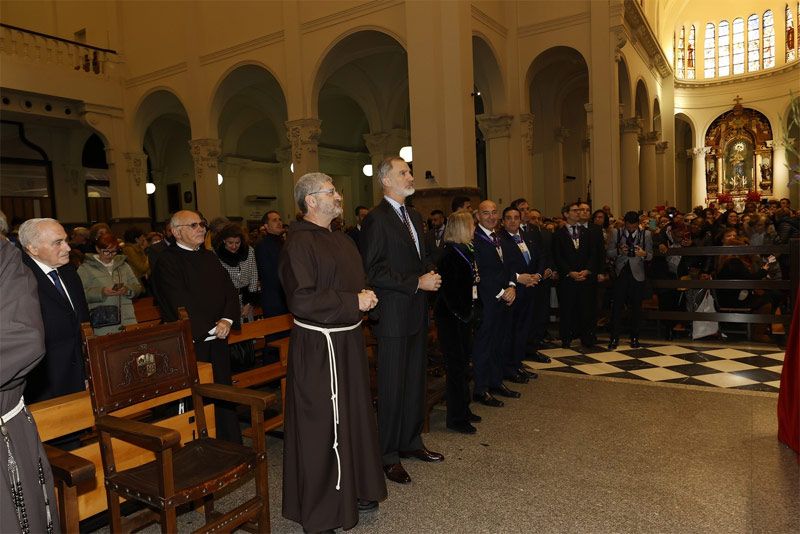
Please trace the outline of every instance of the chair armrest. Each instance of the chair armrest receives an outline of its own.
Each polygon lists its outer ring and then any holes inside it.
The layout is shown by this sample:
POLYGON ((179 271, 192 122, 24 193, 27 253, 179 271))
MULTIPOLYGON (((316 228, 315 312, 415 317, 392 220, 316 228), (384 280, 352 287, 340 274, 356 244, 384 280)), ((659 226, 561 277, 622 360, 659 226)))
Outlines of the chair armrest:
POLYGON ((51 466, 55 481, 62 481, 69 486, 76 486, 84 482, 95 478, 95 466, 91 461, 50 445, 44 444, 44 448, 51 466))
POLYGON ((242 388, 237 388, 231 385, 213 384, 197 384, 192 387, 194 392, 204 397, 246 405, 248 405, 261 411, 275 403, 277 399, 275 394, 252 389, 242 388))
POLYGON ((107 432, 113 437, 154 452, 160 452, 180 444, 180 433, 175 430, 137 421, 107 415, 96 418, 96 426, 99 431, 107 432))

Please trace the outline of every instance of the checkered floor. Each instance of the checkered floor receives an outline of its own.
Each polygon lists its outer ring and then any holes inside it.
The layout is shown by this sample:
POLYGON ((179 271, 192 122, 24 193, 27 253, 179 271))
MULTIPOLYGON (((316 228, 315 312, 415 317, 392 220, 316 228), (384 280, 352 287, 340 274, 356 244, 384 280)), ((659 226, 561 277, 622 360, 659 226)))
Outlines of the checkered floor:
POLYGON ((609 351, 599 345, 587 349, 574 342, 573 349, 552 348, 539 351, 552 359, 551 363, 525 362, 531 369, 551 371, 662 382, 769 392, 778 393, 781 371, 785 353, 768 350, 700 347, 688 345, 643 344, 641 348, 633 349, 628 345, 620 344, 616 351, 609 351))

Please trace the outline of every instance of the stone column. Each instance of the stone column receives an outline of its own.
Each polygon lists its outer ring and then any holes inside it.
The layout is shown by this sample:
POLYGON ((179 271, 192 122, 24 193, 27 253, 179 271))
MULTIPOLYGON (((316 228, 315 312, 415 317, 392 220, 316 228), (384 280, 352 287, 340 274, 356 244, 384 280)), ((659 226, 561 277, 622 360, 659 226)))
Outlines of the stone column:
POLYGON ((189 141, 190 150, 194 163, 194 173, 197 210, 201 212, 208 221, 223 215, 220 188, 218 184, 218 162, 221 151, 221 143, 219 139, 194 139, 189 141))
POLYGON ((640 209, 651 210, 657 203, 657 185, 656 168, 655 145, 658 140, 659 132, 649 132, 639 137, 640 147, 639 169, 640 171, 640 209))
MULTIPOLYGON (((109 165, 109 176, 111 181, 112 205, 112 215, 114 219, 141 217, 148 217, 146 188, 147 174, 147 155, 142 152, 126 152, 120 154, 122 159, 113 165, 109 165), (120 182, 114 187, 115 181, 120 182)), ((114 151, 107 149, 107 162, 109 153, 114 151)))
POLYGON ((523 187, 521 194, 524 198, 533 199, 536 195, 541 196, 544 192, 535 190, 533 176, 534 129, 534 115, 529 113, 524 113, 519 115, 519 122, 521 146, 522 148, 520 153, 521 161, 520 165, 523 184, 529 184, 528 188, 523 187))
POLYGON ((594 190, 594 184, 592 181, 591 171, 592 167, 591 162, 591 137, 587 137, 582 140, 581 149, 582 147, 582 168, 583 174, 586 180, 587 192, 586 198, 588 202, 590 199, 593 203, 595 197, 594 190))
POLYGON ((772 185, 773 197, 778 199, 783 198, 790 198, 789 177, 789 170, 787 166, 786 148, 784 142, 780 140, 772 140, 772 160, 771 164, 772 168, 772 185))
POLYGON ((707 204, 707 188, 706 165, 706 154, 710 153, 711 147, 697 147, 686 150, 687 156, 691 157, 693 161, 692 170, 692 180, 691 207, 707 204))
POLYGON ((223 158, 220 162, 219 167, 224 179, 222 186, 220 186, 220 199, 223 215, 228 216, 241 216, 246 220, 248 215, 243 209, 243 199, 241 194, 240 177, 243 164, 247 161, 240 158, 223 158))
POLYGON ((545 209, 547 213, 557 213, 563 205, 565 201, 564 194, 564 181, 565 177, 564 166, 564 141, 572 134, 569 129, 562 127, 557 127, 554 131, 554 137, 555 143, 553 152, 555 175, 552 182, 554 186, 544 191, 545 205, 545 209))
POLYGON ((667 198, 667 190, 672 188, 667 188, 666 178, 667 174, 665 153, 669 143, 666 141, 662 141, 655 144, 655 159, 656 169, 657 191, 657 204, 665 203, 666 205, 676 206, 676 198, 667 198))
POLYGON ((379 165, 385 158, 389 156, 389 142, 390 134, 386 132, 363 134, 366 146, 370 154, 371 162, 373 168, 372 185, 373 183, 372 192, 373 204, 376 205, 383 196, 381 184, 377 182, 377 170, 379 165))
POLYGON ((278 210, 282 215, 285 223, 292 221, 299 209, 294 200, 294 185, 295 181, 294 176, 301 176, 292 173, 290 166, 292 163, 292 150, 290 146, 285 146, 275 150, 276 157, 280 165, 280 183, 278 189, 280 192, 277 196, 278 210))
POLYGON ((640 185, 638 137, 641 129, 639 120, 633 117, 622 120, 620 124, 621 140, 621 174, 622 178, 621 197, 621 209, 618 213, 621 215, 630 210, 640 210, 640 185))
POLYGON ((486 141, 487 159, 487 194, 490 199, 494 199, 500 206, 506 205, 513 200, 512 195, 519 195, 518 191, 513 191, 513 182, 510 173, 510 127, 513 119, 512 115, 481 115, 477 117, 480 129, 486 141))
POLYGON ((307 118, 297 120, 287 121, 285 125, 287 129, 287 137, 291 144, 291 152, 292 162, 294 166, 294 179, 295 181, 306 173, 319 171, 318 139, 321 133, 321 121, 317 119, 307 118))

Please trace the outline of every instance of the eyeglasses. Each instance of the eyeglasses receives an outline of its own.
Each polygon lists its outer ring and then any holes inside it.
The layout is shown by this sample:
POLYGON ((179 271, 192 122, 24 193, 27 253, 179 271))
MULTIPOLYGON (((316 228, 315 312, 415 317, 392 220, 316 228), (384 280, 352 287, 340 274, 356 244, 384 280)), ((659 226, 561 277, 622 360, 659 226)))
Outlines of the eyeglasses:
POLYGON ((118 253, 118 249, 104 249, 99 251, 101 252, 100 253, 107 255, 114 255, 118 253))
POLYGON ((199 227, 201 227, 205 229, 208 227, 208 223, 204 221, 200 221, 202 222, 195 222, 184 224, 173 225, 173 227, 179 227, 186 226, 190 227, 194 230, 198 228, 199 227))
POLYGON ((310 195, 321 194, 323 193, 329 195, 333 195, 337 193, 337 190, 334 188, 328 188, 330 189, 325 189, 319 190, 315 192, 309 193, 310 195))

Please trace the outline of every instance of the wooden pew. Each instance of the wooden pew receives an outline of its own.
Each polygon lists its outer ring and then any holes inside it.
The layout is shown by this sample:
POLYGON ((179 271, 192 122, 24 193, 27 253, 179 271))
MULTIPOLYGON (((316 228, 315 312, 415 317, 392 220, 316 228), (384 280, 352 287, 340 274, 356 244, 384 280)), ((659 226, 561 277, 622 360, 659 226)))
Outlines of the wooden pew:
POLYGON ((155 303, 153 297, 143 297, 133 301, 133 303, 135 316, 137 321, 137 327, 161 323, 161 315, 159 307, 155 303))
MULTIPOLYGON (((95 422, 88 391, 84 391, 33 404, 28 407, 37 424, 42 441, 48 441, 92 428, 95 422)), ((107 504, 102 463, 98 443, 95 441, 69 452, 73 455, 85 459, 94 464, 95 473, 91 480, 78 484, 77 500, 77 519, 81 520, 107 510, 107 504)), ((118 467, 123 469, 145 463, 153 459, 153 454, 143 449, 115 440, 114 447, 118 467)), ((194 411, 188 411, 182 414, 157 422, 158 425, 179 430, 183 442, 191 440, 193 436, 194 422, 194 411)), ((198 370, 201 383, 213 383, 211 364, 198 362, 198 370)), ((213 405, 209 405, 205 407, 209 433, 215 435, 213 405)), ((118 410, 114 415, 127 416, 134 415, 134 409, 118 410)), ((187 395, 185 390, 176 392, 170 395, 175 401, 187 395)), ((48 451, 48 457, 57 457, 61 451, 48 451)), ((134 407, 136 412, 140 412, 144 408, 141 405, 134 407)), ((75 521, 73 514, 69 519, 75 521)), ((74 513, 66 509, 65 513, 74 513)))
MULTIPOLYGON (((289 338, 288 337, 266 344, 279 349, 279 361, 234 374, 232 378, 233 385, 241 388, 264 385, 275 381, 280 380, 281 396, 281 408, 278 414, 264 421, 263 430, 265 432, 275 429, 283 425, 286 388, 286 378, 288 359, 289 338)), ((232 330, 228 337, 228 345, 244 342, 263 342, 265 336, 287 331, 291 329, 293 324, 293 317, 289 314, 261 319, 247 323, 243 323, 240 330, 232 330)), ((252 435, 252 427, 244 430, 244 435, 252 435)))

